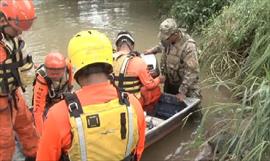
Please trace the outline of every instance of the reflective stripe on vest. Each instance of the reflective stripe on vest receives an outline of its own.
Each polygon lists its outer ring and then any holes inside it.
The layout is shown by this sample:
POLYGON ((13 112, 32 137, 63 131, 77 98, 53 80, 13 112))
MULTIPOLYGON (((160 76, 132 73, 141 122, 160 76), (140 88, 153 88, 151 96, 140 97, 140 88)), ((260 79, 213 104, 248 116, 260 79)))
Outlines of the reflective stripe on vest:
POLYGON ((77 126, 78 133, 79 139, 80 148, 81 156, 81 160, 83 161, 87 161, 86 145, 85 144, 86 140, 85 142, 84 131, 83 127, 82 118, 80 117, 79 117, 75 118, 75 119, 77 126))
POLYGON ((134 128, 133 125, 133 114, 130 104, 128 107, 127 105, 128 119, 129 123, 128 126, 129 124, 128 141, 127 148, 126 152, 125 157, 128 157, 132 152, 132 150, 133 140, 134 142, 133 137, 134 128))
POLYGON ((140 96, 140 89, 142 86, 142 84, 138 76, 134 76, 130 75, 127 74, 127 68, 130 60, 134 57, 133 55, 123 54, 121 55, 120 55, 114 59, 114 64, 115 78, 116 84, 120 89, 126 92, 133 93, 138 99, 140 96))
POLYGON ((106 103, 91 105, 86 106, 82 107, 76 95, 74 94, 65 94, 65 101, 69 104, 70 116, 71 131, 73 136, 72 145, 68 152, 69 159, 73 161, 78 160, 122 160, 130 156, 134 152, 139 136, 137 121, 137 115, 134 108, 132 106, 122 105, 119 103, 119 99, 115 99, 110 101, 106 103), (77 101, 69 99, 75 95, 77 101), (74 103, 69 103, 67 102, 72 102, 74 103))

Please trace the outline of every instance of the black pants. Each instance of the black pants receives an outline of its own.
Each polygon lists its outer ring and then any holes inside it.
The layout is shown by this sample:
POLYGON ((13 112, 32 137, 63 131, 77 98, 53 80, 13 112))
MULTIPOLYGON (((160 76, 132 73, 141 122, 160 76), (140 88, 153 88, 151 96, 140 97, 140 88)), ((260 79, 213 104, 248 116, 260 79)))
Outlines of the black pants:
POLYGON ((175 95, 179 93, 179 90, 178 92, 180 85, 181 84, 171 84, 167 78, 164 83, 164 89, 163 89, 165 93, 167 93, 175 95))
MULTIPOLYGON (((166 79, 164 83, 164 89, 163 89, 165 93, 167 93, 175 95, 179 93, 179 90, 178 92, 180 85, 181 84, 173 84, 171 83, 166 79)), ((200 98, 202 98, 201 93, 199 89, 193 89, 195 90, 189 89, 187 93, 186 94, 187 97, 198 98, 202 99, 200 98)))

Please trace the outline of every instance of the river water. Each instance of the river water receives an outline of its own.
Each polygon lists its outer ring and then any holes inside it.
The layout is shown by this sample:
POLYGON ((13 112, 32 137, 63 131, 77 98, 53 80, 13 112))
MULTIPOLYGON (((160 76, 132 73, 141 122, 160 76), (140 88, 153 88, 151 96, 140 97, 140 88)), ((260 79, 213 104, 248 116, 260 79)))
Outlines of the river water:
MULTIPOLYGON (((23 34, 23 36, 27 44, 27 51, 32 54, 35 63, 39 64, 43 62, 47 53, 53 51, 58 51, 66 55, 68 42, 73 35, 81 30, 96 29, 106 33, 112 41, 114 41, 117 33, 122 30, 128 30, 132 32, 135 38, 135 44, 136 50, 140 51, 149 48, 158 43, 157 34, 160 21, 158 15, 158 10, 152 2, 151 0, 34 0, 36 5, 37 18, 31 30, 23 34)), ((188 161, 193 160, 196 150, 191 151, 187 149, 191 143, 197 128, 197 124, 189 124, 183 128, 179 128, 163 139, 152 146, 145 150, 142 160, 177 160, 188 161)), ((25 96, 30 104, 32 88, 28 87, 25 96)), ((217 97, 221 97, 212 92, 204 91, 205 95, 210 95, 217 97)), ((206 98, 206 102, 212 102, 206 98)))
MULTIPOLYGON (((157 10, 151 0, 34 0, 36 7, 37 18, 31 30, 23 34, 23 38, 25 39, 27 46, 27 51, 33 55, 34 62, 38 64, 43 63, 45 57, 48 52, 54 51, 58 51, 66 55, 68 43, 72 36, 78 32, 83 30, 96 29, 106 33, 111 40, 114 41, 118 32, 123 30, 127 30, 131 32, 135 38, 136 43, 135 44, 136 50, 142 51, 158 43, 157 37, 159 21, 159 18, 157 14, 157 10)), ((28 87, 26 96, 31 99, 31 87, 28 87)))

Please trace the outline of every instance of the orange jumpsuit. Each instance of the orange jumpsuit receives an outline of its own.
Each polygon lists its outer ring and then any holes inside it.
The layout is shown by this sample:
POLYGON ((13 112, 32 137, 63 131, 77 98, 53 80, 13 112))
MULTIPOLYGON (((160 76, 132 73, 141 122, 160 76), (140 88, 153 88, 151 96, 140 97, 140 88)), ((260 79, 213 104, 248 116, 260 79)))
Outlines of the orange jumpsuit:
MULTIPOLYGON (((44 114, 47 103, 46 101, 48 96, 49 90, 48 85, 46 81, 41 75, 37 74, 36 81, 34 86, 33 95, 33 111, 35 123, 37 130, 38 134, 41 135, 42 133, 43 122, 44 118, 44 114)), ((71 86, 73 80, 72 69, 71 65, 68 63, 67 62, 68 72, 68 80, 65 80, 69 83, 66 85, 71 86)), ((65 83, 67 82, 62 82, 65 83)))
MULTIPOLYGON (((15 92, 15 101, 17 105, 17 109, 14 108, 14 98, 12 102, 12 107, 9 108, 8 97, 0 93, 0 160, 11 160, 15 149, 15 140, 14 131, 16 132, 22 145, 24 155, 29 156, 35 156, 37 149, 38 140, 38 136, 35 129, 32 116, 26 104, 24 97, 22 96, 22 92, 20 88, 17 88, 15 92)), ((0 64, 7 59, 7 54, 5 49, 0 45, 0 64)))
MULTIPOLYGON (((71 146, 72 140, 71 130, 71 126, 69 120, 69 112, 65 101, 61 101, 55 105, 50 109, 46 120, 45 121, 43 129, 43 133, 40 140, 39 147, 37 154, 37 160, 42 161, 46 160, 55 161, 59 160, 62 152, 67 152, 71 146)), ((88 105, 93 104, 97 104, 107 102, 118 97, 115 87, 108 82, 104 83, 100 83, 87 86, 84 87, 78 91, 76 93, 81 103, 82 107, 88 105)), ((137 114, 137 120, 139 131, 139 140, 137 146, 136 153, 138 160, 140 160, 142 153, 144 149, 145 135, 145 127, 146 125, 144 117, 143 111, 139 102, 133 95, 129 95, 129 99, 131 104, 135 107, 137 114)))
POLYGON ((141 96, 142 97, 138 98, 145 111, 151 110, 150 106, 151 106, 157 102, 158 101, 161 94, 160 88, 159 85, 160 81, 159 77, 158 77, 154 79, 150 74, 150 73, 147 68, 147 64, 145 62, 141 57, 137 56, 135 56, 130 60, 128 65, 127 68, 127 75, 136 76, 138 77, 142 85, 143 85, 140 90, 141 96))
POLYGON ((48 88, 47 84, 45 80, 42 76, 38 75, 36 79, 36 83, 34 87, 33 96, 33 112, 35 124, 38 134, 40 135, 42 134, 43 120, 43 114, 45 109, 46 103, 46 99, 48 92, 48 88))

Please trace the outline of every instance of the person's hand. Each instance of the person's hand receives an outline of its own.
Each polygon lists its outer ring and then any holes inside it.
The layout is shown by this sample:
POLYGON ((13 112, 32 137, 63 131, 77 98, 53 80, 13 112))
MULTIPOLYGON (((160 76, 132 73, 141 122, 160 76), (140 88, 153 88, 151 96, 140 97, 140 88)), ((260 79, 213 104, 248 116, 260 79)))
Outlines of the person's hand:
POLYGON ((179 93, 176 95, 176 97, 179 102, 183 102, 186 97, 185 94, 179 93))
POLYGON ((154 70, 150 70, 149 72, 152 77, 153 78, 154 78, 158 77, 158 73, 154 70))
POLYGON ((163 75, 161 75, 159 76, 160 82, 160 83, 164 83, 166 79, 167 78, 163 75))

